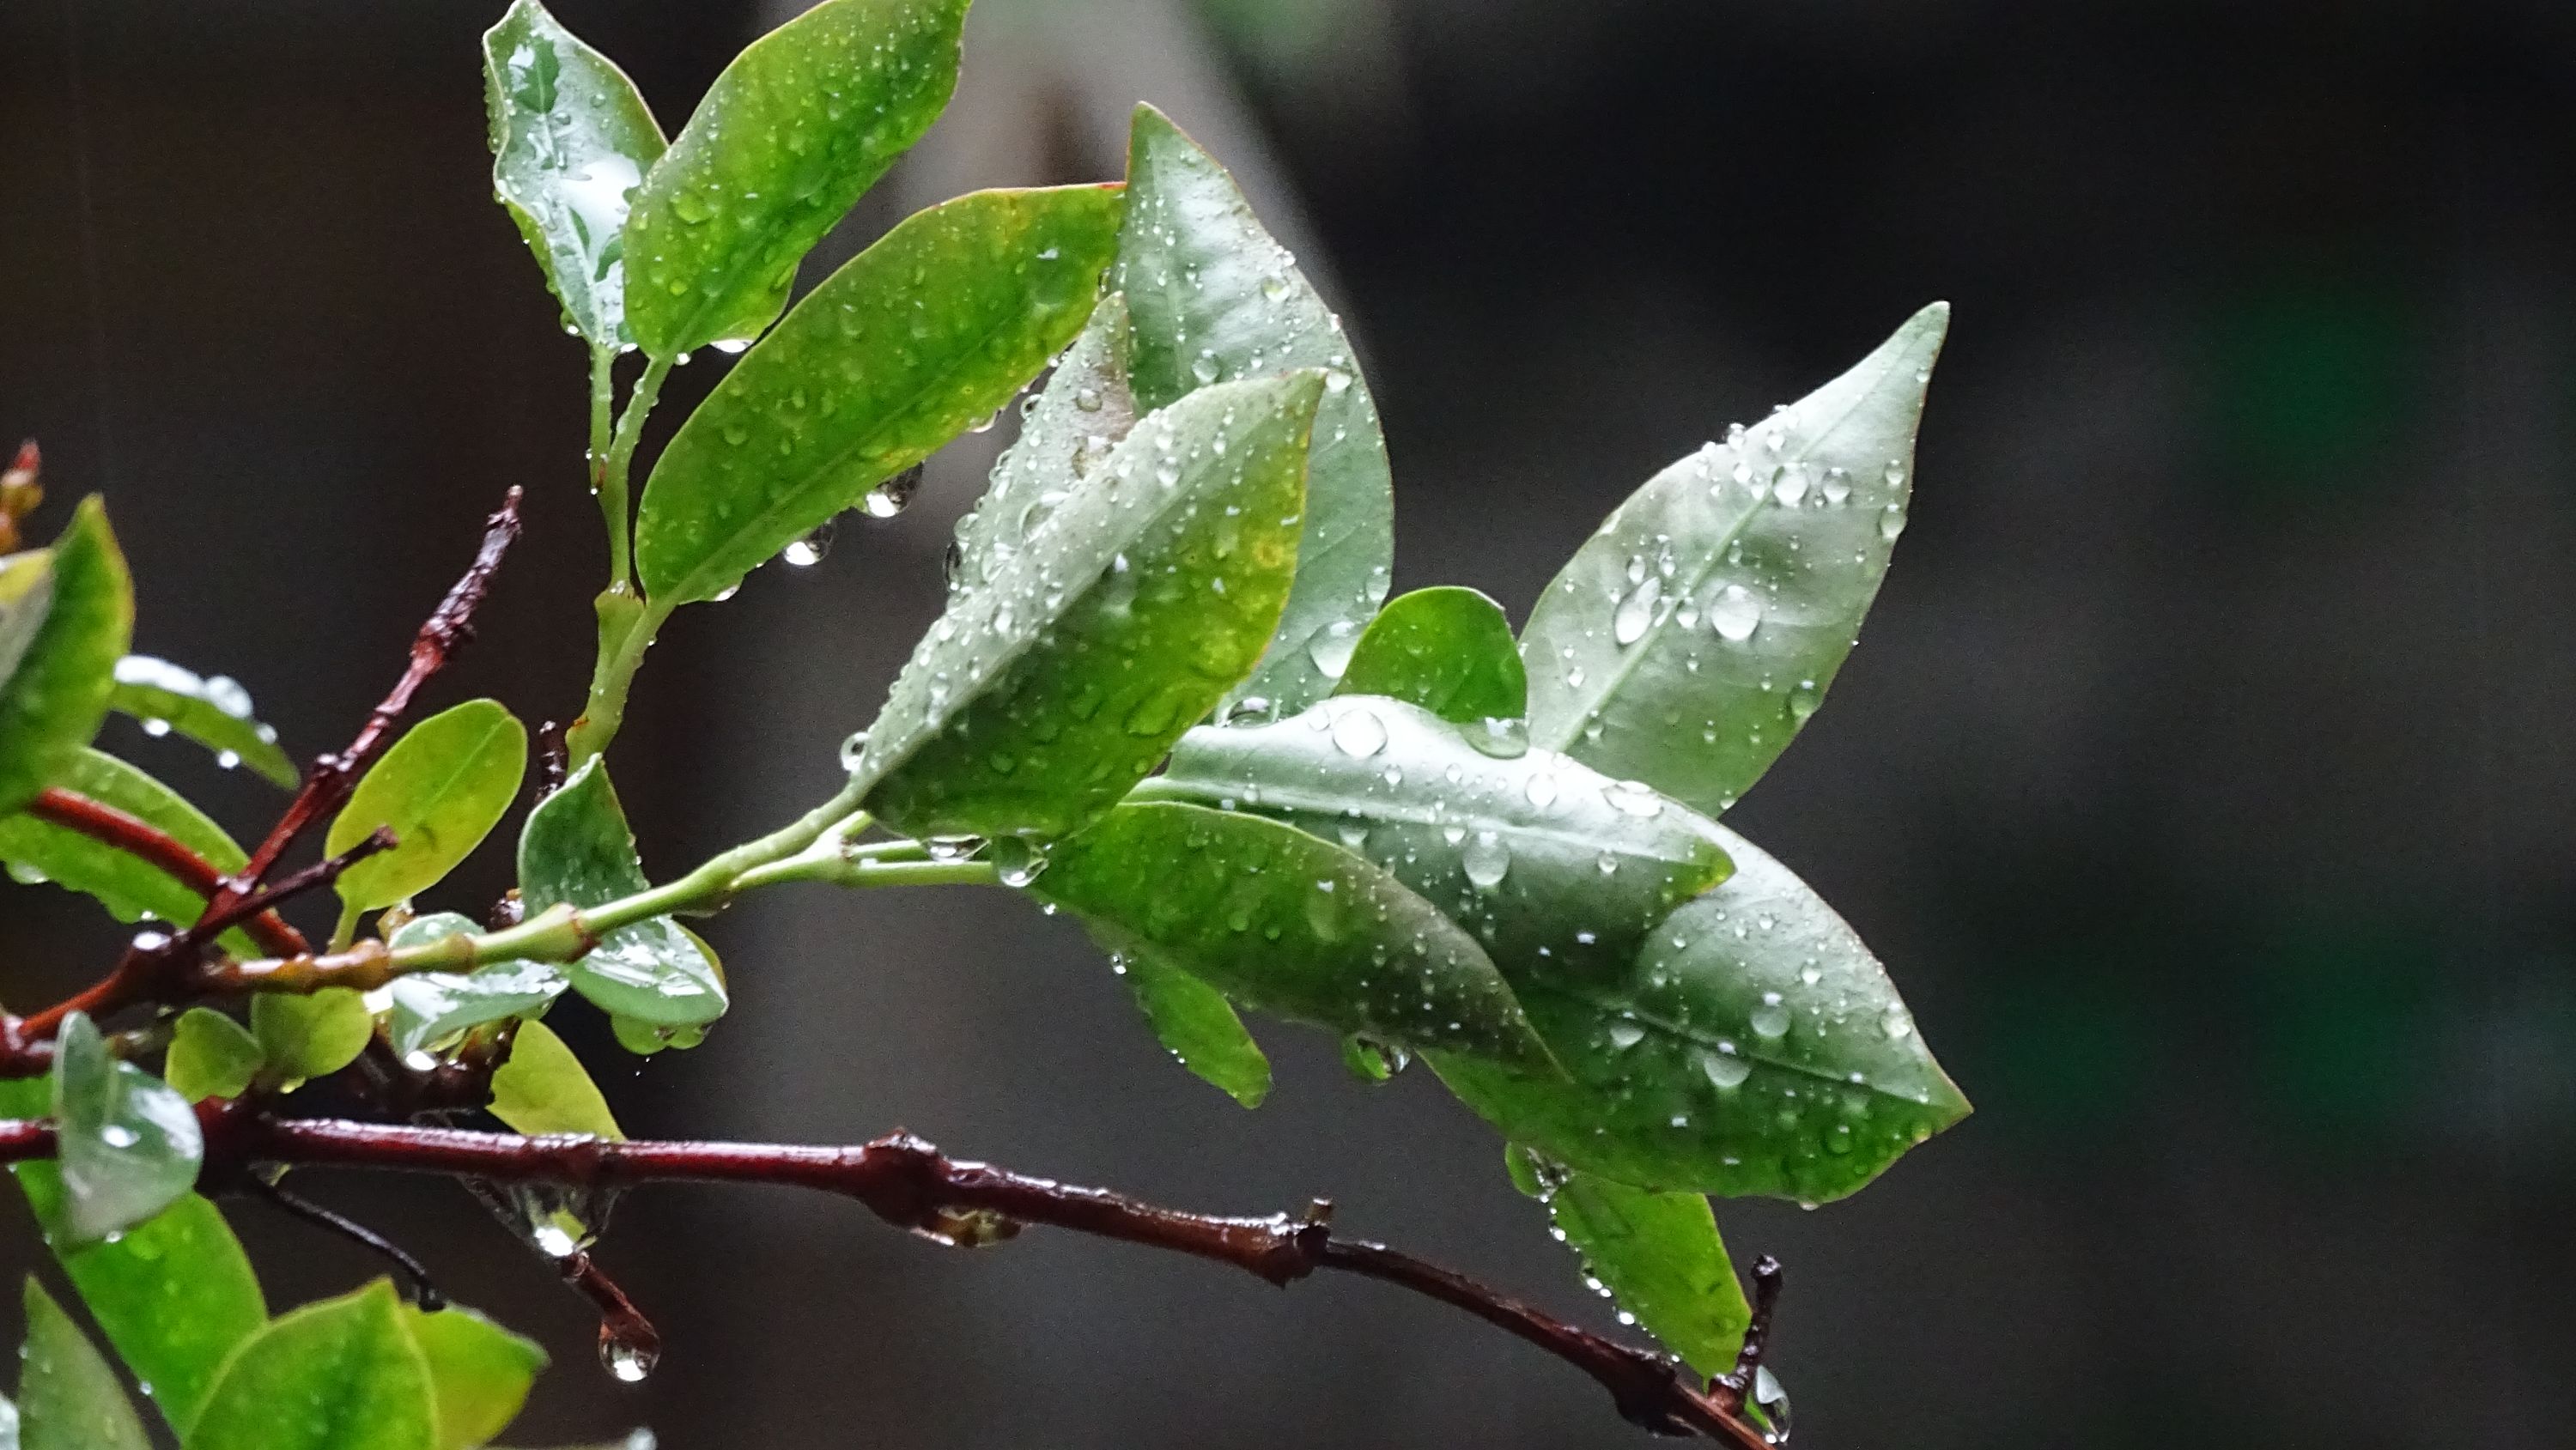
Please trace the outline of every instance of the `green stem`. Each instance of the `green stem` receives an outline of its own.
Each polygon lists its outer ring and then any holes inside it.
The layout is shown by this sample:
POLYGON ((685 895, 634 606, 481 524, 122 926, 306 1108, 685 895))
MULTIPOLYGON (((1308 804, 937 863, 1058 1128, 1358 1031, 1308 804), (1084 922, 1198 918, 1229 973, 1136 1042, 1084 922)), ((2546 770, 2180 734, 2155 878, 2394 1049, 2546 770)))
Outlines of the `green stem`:
POLYGON ((335 952, 346 951, 355 940, 364 911, 353 902, 344 902, 338 919, 329 942, 329 950, 335 952))
POLYGON ((631 545, 630 473, 642 430, 673 365, 670 359, 649 358, 611 435, 601 444, 606 402, 600 386, 607 374, 594 363, 593 446, 602 450, 596 467, 597 489, 609 530, 612 568, 609 586, 595 601, 599 624, 596 664, 585 708, 566 735, 570 762, 575 768, 603 752, 619 730, 633 678, 669 612, 639 597, 633 573, 631 545))
POLYGON ((588 452, 592 490, 600 506, 608 540, 611 590, 631 589, 631 526, 626 473, 610 468, 614 395, 613 369, 617 354, 613 347, 592 348, 590 434, 588 452))

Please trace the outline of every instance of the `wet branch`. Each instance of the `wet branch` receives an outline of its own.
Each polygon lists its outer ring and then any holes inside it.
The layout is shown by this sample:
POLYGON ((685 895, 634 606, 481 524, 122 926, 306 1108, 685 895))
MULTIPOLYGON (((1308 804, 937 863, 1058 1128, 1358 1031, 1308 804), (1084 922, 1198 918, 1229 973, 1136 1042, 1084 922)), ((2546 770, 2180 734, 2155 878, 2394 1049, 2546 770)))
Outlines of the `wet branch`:
MULTIPOLYGON (((224 875, 183 843, 147 823, 103 803, 62 788, 46 788, 27 807, 28 813, 49 823, 80 834, 151 865, 203 897, 211 898, 222 887, 224 875)), ((299 931, 272 912, 260 911, 239 922, 243 929, 262 949, 285 957, 309 952, 309 945, 299 931)))

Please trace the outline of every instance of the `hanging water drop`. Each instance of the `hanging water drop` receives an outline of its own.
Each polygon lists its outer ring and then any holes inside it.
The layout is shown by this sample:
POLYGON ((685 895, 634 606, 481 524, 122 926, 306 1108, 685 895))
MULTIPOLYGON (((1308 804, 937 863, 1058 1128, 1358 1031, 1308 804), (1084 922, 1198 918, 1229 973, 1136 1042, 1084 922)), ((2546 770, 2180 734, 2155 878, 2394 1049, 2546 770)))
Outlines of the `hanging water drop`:
POLYGON ((880 519, 892 518, 904 510, 917 492, 923 480, 923 466, 917 463, 872 487, 863 499, 862 509, 870 517, 880 519))
POLYGON ((839 761, 845 772, 854 772, 858 769, 868 738, 868 731, 858 731, 847 736, 840 745, 838 753, 839 761))
POLYGON ((1757 1366, 1748 1401, 1750 1407, 1758 1413, 1767 1443, 1777 1446, 1788 1443, 1791 1431, 1791 1409, 1787 1391, 1767 1365, 1757 1366))
POLYGON ((827 555, 832 544, 835 526, 832 521, 828 520, 805 535, 787 545, 780 556, 792 567, 810 567, 820 562, 827 555))

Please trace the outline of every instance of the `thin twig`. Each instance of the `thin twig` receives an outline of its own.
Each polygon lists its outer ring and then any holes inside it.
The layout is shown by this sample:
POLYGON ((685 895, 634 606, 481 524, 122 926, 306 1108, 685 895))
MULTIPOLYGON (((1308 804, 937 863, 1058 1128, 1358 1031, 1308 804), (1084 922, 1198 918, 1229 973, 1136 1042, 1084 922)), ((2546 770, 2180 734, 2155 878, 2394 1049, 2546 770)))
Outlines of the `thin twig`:
POLYGON ((448 1302, 417 1258, 385 1236, 353 1220, 293 1194, 254 1172, 238 1179, 245 1190, 298 1219, 350 1241, 391 1263, 412 1289, 415 1304, 424 1311, 435 1312, 444 1309, 448 1302))
MULTIPOLYGON (((223 874, 185 844, 148 823, 91 798, 60 788, 47 788, 26 808, 29 814, 146 862, 202 897, 210 898, 222 887, 223 874)), ((262 911, 238 923, 263 950, 289 956, 309 951, 309 944, 299 931, 272 912, 262 911)))

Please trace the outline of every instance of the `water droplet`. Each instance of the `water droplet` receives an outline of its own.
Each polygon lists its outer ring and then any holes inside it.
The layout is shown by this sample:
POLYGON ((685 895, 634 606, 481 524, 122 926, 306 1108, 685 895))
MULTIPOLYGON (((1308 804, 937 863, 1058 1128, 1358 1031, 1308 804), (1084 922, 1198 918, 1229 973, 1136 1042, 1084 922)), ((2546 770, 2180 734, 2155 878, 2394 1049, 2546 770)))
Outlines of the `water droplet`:
POLYGON ((1663 799, 1653 788, 1640 781, 1614 781, 1601 789, 1604 799, 1614 808, 1624 814, 1643 819, 1650 819, 1659 815, 1663 808, 1663 799))
POLYGON ((1763 605, 1759 596, 1741 584, 1727 584, 1711 602, 1706 612, 1711 626, 1720 637, 1731 642, 1741 642, 1750 638, 1759 624, 1763 613, 1763 605))
POLYGON ((1529 776, 1524 793, 1531 806, 1543 811, 1550 809, 1558 798, 1559 788, 1555 777, 1544 769, 1529 776))
POLYGON ((809 567, 818 563, 828 554, 833 539, 834 524, 828 521, 785 547, 781 556, 792 567, 809 567))
POLYGON ((146 718, 141 723, 141 727, 146 735, 155 738, 166 737, 173 727, 168 720, 157 718, 146 718))
POLYGON ((1703 1048, 1699 1054, 1699 1065, 1703 1073, 1716 1088, 1729 1091, 1740 1086, 1750 1077, 1751 1065, 1749 1061, 1738 1055, 1703 1048))
POLYGON ((916 464, 876 485, 865 495, 861 507, 869 517, 881 519, 891 518, 901 513, 917 492, 923 479, 923 467, 916 464))
POLYGON ((1374 712, 1363 706, 1353 706, 1335 714, 1329 731, 1334 745, 1345 754, 1357 758, 1366 758, 1383 749, 1387 742, 1387 732, 1384 724, 1374 712))
POLYGON ((1511 865, 1511 851, 1494 830, 1478 830, 1463 849, 1461 858, 1465 874, 1470 883, 1479 888, 1492 888, 1503 880, 1511 865))
POLYGON ((1348 620, 1336 620, 1318 629, 1307 641, 1307 653, 1315 668, 1329 678, 1339 679, 1347 668, 1358 641, 1359 630, 1357 624, 1348 620))
POLYGON ((1003 835, 993 838, 988 850, 988 858, 994 866, 1000 883, 1014 889, 1026 887, 1043 872, 1047 864, 1045 844, 1029 837, 1018 835, 1003 835))
POLYGON ((1191 365, 1192 375, 1199 384, 1208 385, 1216 382, 1220 374, 1220 366, 1212 350, 1202 349, 1191 365))
POLYGON ((1767 1442, 1773 1445, 1784 1445, 1789 1441, 1791 1430, 1791 1406, 1786 1390, 1768 1366, 1757 1366, 1748 1406, 1758 1414, 1767 1442))
POLYGON ((857 731, 846 737, 839 747, 838 759, 845 772, 854 772, 858 769, 868 738, 868 731, 857 731))
POLYGON ((1903 1040, 1913 1033, 1913 1025, 1905 1009, 1900 1006, 1890 1006, 1884 1013, 1881 1020, 1882 1033, 1891 1041, 1903 1040))
POLYGON ((1749 1015, 1749 1024, 1755 1033, 1766 1038, 1781 1038, 1789 1031, 1792 1013, 1778 992, 1765 992, 1761 1003, 1749 1015))
POLYGON ((1882 510, 1879 518, 1878 529, 1882 538, 1892 542, 1900 536, 1904 529, 1906 521, 1905 509, 1898 503, 1889 503, 1882 510))
POLYGON ((1779 504, 1785 507, 1795 507, 1805 496, 1810 486, 1806 468, 1800 465, 1793 464, 1783 468, 1774 484, 1773 493, 1779 504))
POLYGON ((1798 724, 1803 724, 1817 709, 1821 700, 1821 691, 1814 679, 1804 679, 1790 693, 1787 704, 1791 719, 1798 724))
POLYGON ((123 1149, 135 1147, 141 1140, 140 1135, 132 1128, 120 1123, 106 1123, 99 1128, 99 1139, 111 1148, 123 1149))
POLYGON ((624 1383, 640 1383, 651 1374, 660 1359, 658 1346, 639 1344, 619 1334, 603 1323, 599 1341, 599 1355, 602 1364, 614 1378, 624 1383))
POLYGON ((1465 733, 1471 746, 1486 756, 1502 759, 1515 759, 1525 755, 1528 749, 1527 725, 1524 720, 1487 717, 1477 726, 1468 728, 1465 733))
POLYGON ((1622 598, 1614 612, 1612 628, 1614 641, 1622 647, 1632 645, 1644 636, 1655 620, 1655 609, 1661 597, 1661 580, 1659 576, 1648 575, 1622 598))
POLYGON ((1610 1024, 1606 1031, 1607 1038, 1613 1049, 1623 1051, 1633 1047, 1643 1040, 1645 1033, 1643 1026, 1633 1021, 1621 1020, 1610 1024))

